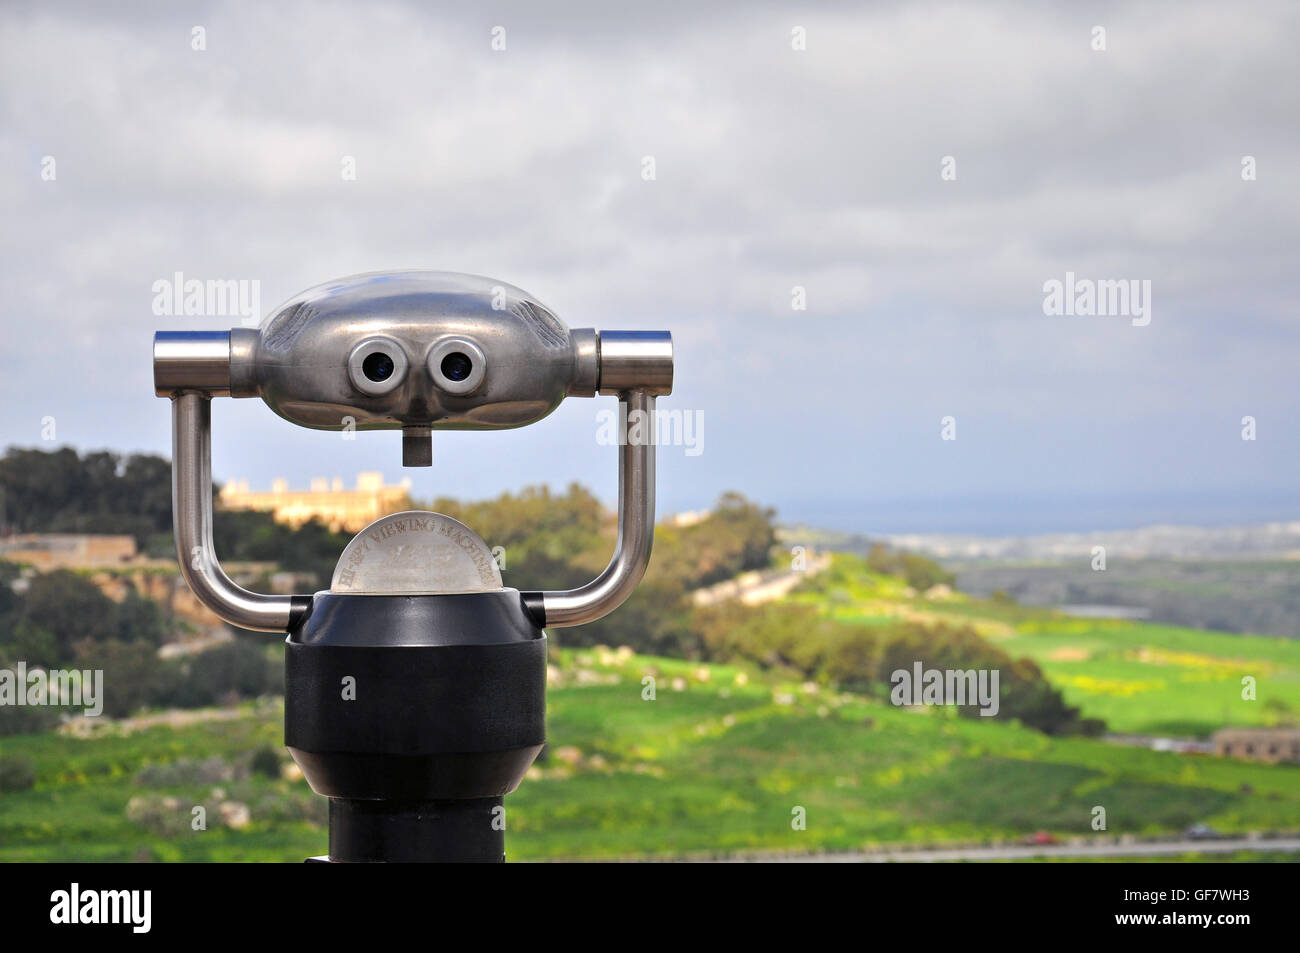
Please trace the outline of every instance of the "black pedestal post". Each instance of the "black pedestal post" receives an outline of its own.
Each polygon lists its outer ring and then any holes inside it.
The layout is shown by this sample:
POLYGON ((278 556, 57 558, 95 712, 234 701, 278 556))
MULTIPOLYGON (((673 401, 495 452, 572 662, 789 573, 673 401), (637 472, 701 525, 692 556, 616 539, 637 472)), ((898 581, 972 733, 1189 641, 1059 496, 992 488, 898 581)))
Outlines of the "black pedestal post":
POLYGON ((504 860, 504 796, 515 789, 545 742, 546 638, 516 590, 419 596, 317 594, 308 615, 286 642, 285 743, 315 792, 330 798, 330 860, 338 862, 499 862, 504 860))
POLYGON ((475 863, 504 861, 504 838, 503 797, 419 802, 334 799, 330 801, 329 857, 332 861, 358 863, 391 862, 397 863, 430 861, 475 863))

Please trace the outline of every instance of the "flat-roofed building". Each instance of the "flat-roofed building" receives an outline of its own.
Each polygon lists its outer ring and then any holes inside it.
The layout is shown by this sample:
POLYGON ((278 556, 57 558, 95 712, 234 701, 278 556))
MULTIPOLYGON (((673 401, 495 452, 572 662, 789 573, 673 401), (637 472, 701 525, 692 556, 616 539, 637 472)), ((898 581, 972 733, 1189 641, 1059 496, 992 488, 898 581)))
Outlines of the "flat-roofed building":
POLYGON ((1220 756, 1274 763, 1281 762, 1300 763, 1300 728, 1261 728, 1227 728, 1216 731, 1212 737, 1215 753, 1220 756))
POLYGON ((62 568, 72 569, 105 568, 119 566, 135 559, 137 552, 135 539, 129 535, 34 533, 14 535, 0 540, 0 559, 32 566, 43 571, 62 568))
POLYGON ((232 510, 252 510, 272 513, 274 520, 296 528, 313 519, 320 521, 334 531, 356 533, 380 517, 411 508, 409 477, 397 485, 385 485, 382 473, 364 472, 358 475, 355 489, 345 489, 342 480, 336 476, 331 482, 321 478, 313 478, 307 490, 293 490, 284 479, 273 480, 271 491, 261 492, 250 491, 248 480, 231 481, 222 488, 219 499, 222 507, 232 510))

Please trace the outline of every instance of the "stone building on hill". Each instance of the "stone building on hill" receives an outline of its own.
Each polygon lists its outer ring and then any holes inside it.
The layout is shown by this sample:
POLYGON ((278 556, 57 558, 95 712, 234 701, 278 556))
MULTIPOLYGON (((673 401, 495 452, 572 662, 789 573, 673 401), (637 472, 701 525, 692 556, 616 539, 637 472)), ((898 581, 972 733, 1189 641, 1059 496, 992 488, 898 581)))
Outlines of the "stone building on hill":
POLYGON ((1259 728, 1226 728, 1215 732, 1212 738, 1215 752, 1218 756, 1275 763, 1281 762, 1300 763, 1300 728, 1291 727, 1259 728))
POLYGON ((116 568, 135 561, 137 554, 136 540, 129 535, 76 534, 67 533, 29 533, 0 538, 0 559, 30 566, 41 572, 58 569, 116 568))
POLYGON ((247 509, 272 513, 277 522, 285 523, 295 528, 314 518, 338 532, 356 533, 380 517, 411 508, 409 477, 397 485, 385 485, 382 473, 364 472, 358 475, 355 489, 345 489, 341 477, 328 482, 322 478, 313 479, 308 490, 291 490, 285 480, 274 480, 270 492, 250 492, 248 480, 233 481, 223 486, 219 498, 221 507, 231 510, 247 509))

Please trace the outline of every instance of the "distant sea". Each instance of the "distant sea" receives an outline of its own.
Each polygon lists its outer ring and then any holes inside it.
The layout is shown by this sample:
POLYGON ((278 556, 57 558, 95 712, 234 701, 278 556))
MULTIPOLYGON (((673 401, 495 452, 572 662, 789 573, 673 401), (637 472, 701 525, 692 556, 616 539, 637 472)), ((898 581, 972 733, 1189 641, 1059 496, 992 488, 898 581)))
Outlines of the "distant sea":
POLYGON ((821 528, 863 534, 948 533, 988 536, 1013 536, 1139 528, 1159 524, 1211 527, 1300 520, 1300 492, 1221 492, 1115 495, 1102 496, 1086 494, 884 500, 835 500, 791 501, 778 505, 778 522, 789 525, 800 523, 821 528))

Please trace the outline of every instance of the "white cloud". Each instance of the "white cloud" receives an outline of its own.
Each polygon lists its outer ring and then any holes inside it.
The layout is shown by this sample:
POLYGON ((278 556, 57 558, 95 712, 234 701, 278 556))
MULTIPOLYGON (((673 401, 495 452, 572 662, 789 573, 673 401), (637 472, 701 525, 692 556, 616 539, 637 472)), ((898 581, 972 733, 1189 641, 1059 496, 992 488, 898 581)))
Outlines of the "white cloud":
MULTIPOLYGON (((84 445, 163 447, 165 406, 149 397, 150 282, 172 273, 261 279, 266 307, 330 276, 419 265, 490 274, 532 290, 575 326, 671 326, 679 343, 678 402, 726 418, 726 433, 710 424, 710 451, 689 461, 666 458, 663 484, 694 504, 733 484, 778 501, 855 493, 866 468, 893 493, 938 478, 907 414, 951 406, 1005 437, 997 455, 973 456, 952 478, 988 491, 1078 486, 1098 453, 1134 486, 1147 479, 1150 438, 1134 420, 1201 421, 1233 416, 1239 403, 1276 418, 1292 405, 1300 193, 1285 171, 1297 163, 1298 70, 1289 42, 1300 15, 1286 4, 1262 4, 1234 17, 1209 4, 1074 8, 995 4, 897 4, 860 9, 673 3, 622 9, 599 4, 519 5, 488 15, 412 4, 257 4, 148 7, 119 17, 95 7, 8 6, 0 15, 0 282, 11 339, 83 371, 55 393, 45 385, 46 363, 11 345, 0 358, 3 433, 12 442, 32 442, 43 404, 58 405, 62 435, 84 445), (1041 315, 1041 283, 1064 272, 1153 279, 1156 317, 1146 330, 1041 315), (1111 415, 1117 426, 1045 467, 1016 421, 1067 433, 1111 415), (1241 155, 1257 155, 1260 180, 1240 181, 1241 155), (1092 23, 1107 25, 1108 51, 1088 48, 1092 23), (809 311, 789 312, 791 286, 807 287, 809 311), (57 157, 58 181, 39 181, 41 156, 57 157), (507 26, 507 51, 489 49, 490 27, 507 26), (189 49, 193 24, 206 26, 208 50, 189 49), (807 52, 789 48, 794 24, 808 29, 807 52), (956 157, 957 181, 939 180, 944 155, 956 157), (357 181, 341 180, 341 157, 356 157, 357 181), (655 157, 657 180, 641 180, 644 155, 655 157)), ((254 462, 286 425, 242 408, 224 476, 293 472, 290 461, 254 462)), ((480 493, 539 479, 593 478, 558 459, 515 473, 510 452, 486 485, 440 469, 448 492, 480 493)), ((1259 454, 1260 480, 1278 487, 1300 476, 1295 442, 1259 454)), ((327 437, 294 434, 302 478, 336 469, 327 437)), ((1214 461, 1162 447, 1184 461, 1183 479, 1222 483, 1214 461)))

